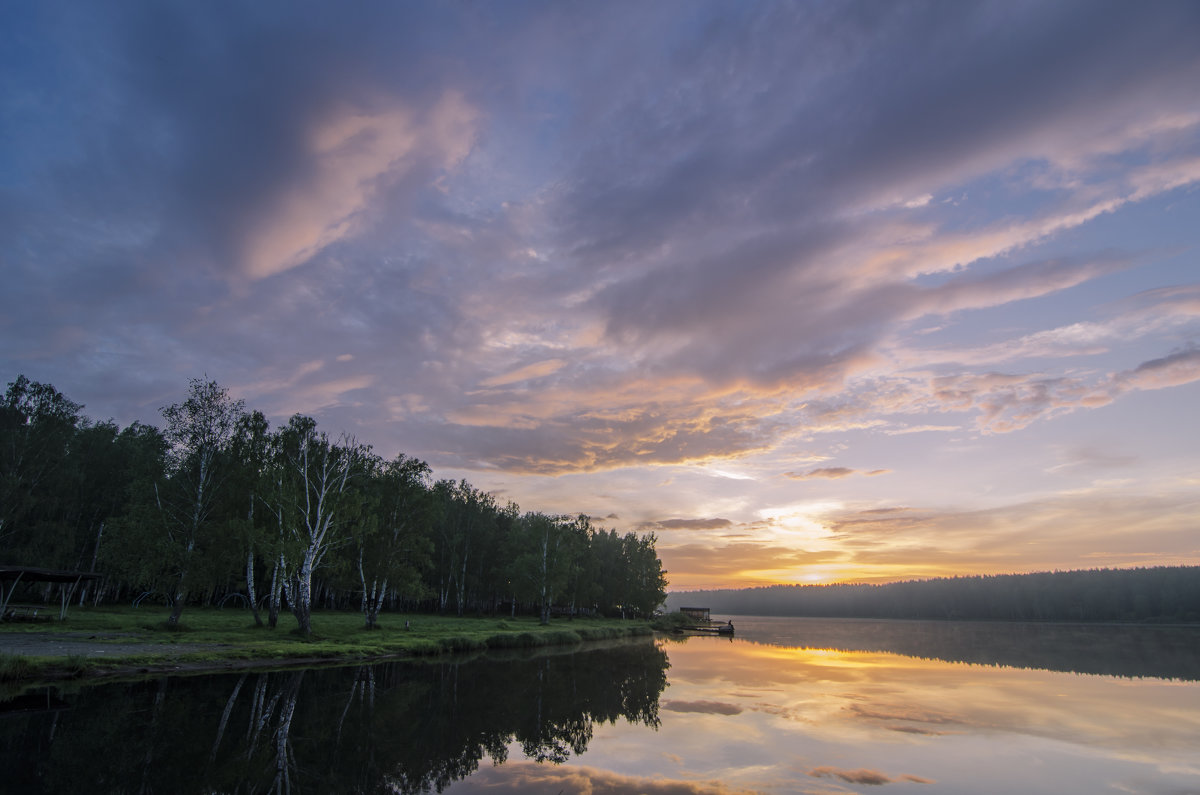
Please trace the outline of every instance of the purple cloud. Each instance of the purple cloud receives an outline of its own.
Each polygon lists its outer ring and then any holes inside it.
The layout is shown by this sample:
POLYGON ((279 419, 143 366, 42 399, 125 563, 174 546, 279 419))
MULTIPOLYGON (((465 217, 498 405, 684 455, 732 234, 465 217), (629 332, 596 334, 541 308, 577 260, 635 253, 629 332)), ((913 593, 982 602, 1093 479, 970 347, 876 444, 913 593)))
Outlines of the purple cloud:
MULTIPOLYGON (((584 6, 407 4, 354 10, 314 4, 66 3, 13 10, 0 34, 8 78, 0 82, 0 367, 54 385, 104 419, 153 421, 196 374, 208 373, 278 421, 299 410, 359 436, 387 456, 401 450, 515 495, 550 476, 611 474, 735 459, 748 474, 712 501, 626 511, 630 491, 595 502, 635 526, 661 515, 700 526, 718 515, 743 528, 761 505, 786 502, 774 490, 798 450, 842 461, 863 441, 893 475, 830 466, 789 473, 840 494, 940 481, 940 472, 908 477, 970 434, 982 446, 1061 416, 1113 411, 1154 396, 1156 419, 1182 411, 1179 396, 1199 379, 1200 304, 1194 271, 1196 184, 1200 184, 1199 11, 1194 3, 917 4, 741 5, 701 2, 584 6)), ((1131 452, 1133 478, 1157 457, 1131 452)), ((1108 448, 1089 436, 1056 447, 1108 448)), ((610 494, 606 487, 573 485, 581 495, 610 494)))

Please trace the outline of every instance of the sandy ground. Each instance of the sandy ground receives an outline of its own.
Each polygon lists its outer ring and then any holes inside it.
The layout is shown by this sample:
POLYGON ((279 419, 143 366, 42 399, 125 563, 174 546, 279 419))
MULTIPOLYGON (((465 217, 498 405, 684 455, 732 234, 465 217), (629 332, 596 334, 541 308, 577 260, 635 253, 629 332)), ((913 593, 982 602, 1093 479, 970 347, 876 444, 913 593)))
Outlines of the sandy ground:
POLYGON ((62 656, 80 655, 91 658, 124 656, 134 654, 157 654, 188 653, 223 648, 223 645, 207 645, 134 642, 121 642, 121 638, 136 637, 125 633, 58 632, 32 633, 0 633, 0 653, 30 656, 62 656))

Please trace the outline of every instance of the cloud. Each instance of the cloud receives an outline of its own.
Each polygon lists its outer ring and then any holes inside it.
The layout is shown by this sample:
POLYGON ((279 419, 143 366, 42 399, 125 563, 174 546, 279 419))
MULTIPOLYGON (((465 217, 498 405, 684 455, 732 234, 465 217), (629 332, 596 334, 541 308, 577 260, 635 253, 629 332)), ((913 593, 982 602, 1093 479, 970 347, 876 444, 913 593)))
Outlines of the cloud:
POLYGON ((1090 378, 1078 376, 1062 377, 995 373, 940 376, 932 379, 931 403, 942 411, 978 411, 977 424, 981 430, 991 433, 1005 433, 1023 429, 1036 421, 1084 408, 1095 408, 1108 405, 1124 394, 1136 391, 1154 390, 1183 385, 1200 380, 1200 350, 1188 349, 1142 363, 1132 369, 1090 378))
POLYGON ((740 588, 779 582, 779 572, 808 569, 819 564, 840 561, 844 557, 841 552, 833 550, 806 551, 754 532, 749 539, 733 539, 721 545, 688 543, 682 544, 668 544, 660 542, 657 547, 673 589, 707 588, 714 583, 737 583, 740 588))
POLYGON ((321 251, 357 231, 361 214, 384 187, 403 178, 415 166, 449 169, 468 155, 480 115, 459 93, 450 90, 420 117, 401 107, 375 112, 343 107, 316 123, 308 139, 303 181, 297 178, 264 203, 267 208, 255 223, 249 224, 242 246, 241 261, 245 274, 258 280, 303 264, 321 251))
POLYGON ((908 774, 893 777, 876 770, 866 769, 844 769, 828 766, 821 766, 808 771, 809 776, 819 778, 837 778, 852 784, 875 786, 891 783, 906 782, 926 784, 936 783, 932 780, 908 774))
MULTIPOLYGON (((152 422, 194 374, 208 372, 280 421, 293 411, 312 413, 331 431, 348 429, 387 454, 402 450, 516 496, 555 489, 555 500, 585 499, 605 514, 637 490, 610 499, 583 474, 657 484, 671 477, 647 468, 703 466, 708 494, 736 487, 743 502, 672 508, 675 490, 657 489, 654 509, 618 511, 632 525, 666 515, 660 529, 759 537, 758 547, 676 548, 671 567, 758 580, 780 566, 830 562, 828 549, 795 554, 787 544, 829 541, 818 532, 745 521, 796 480, 819 479, 827 490, 850 493, 875 471, 822 464, 863 459, 848 447, 863 442, 915 450, 879 490, 909 478, 938 483, 939 447, 966 436, 989 452, 999 436, 1144 393, 1195 384, 1200 290, 1189 261, 1200 148, 1198 11, 1187 3, 976 4, 945 7, 687 4, 553 8, 399 4, 349 10, 313 4, 65 3, 29 12, 0 32, 0 50, 13 53, 11 79, 0 84, 0 260, 0 367, 52 383, 102 416, 152 422), (798 464, 797 448, 819 456, 798 464)), ((912 521, 924 515, 955 539, 970 510, 922 510, 858 528, 853 555, 880 554, 873 534, 900 527, 936 554, 939 546, 912 521)))
POLYGON ((470 396, 472 403, 446 410, 441 434, 456 441, 469 441, 480 457, 509 470, 553 474, 572 471, 593 471, 633 465, 707 461, 765 450, 776 444, 780 427, 779 406, 773 394, 744 390, 723 391, 719 398, 702 382, 690 378, 666 379, 656 382, 640 378, 626 380, 608 376, 591 383, 568 383, 531 393, 494 389, 470 396))
POLYGON ((659 520, 643 525, 647 529, 676 530, 702 530, 721 529, 729 527, 733 524, 730 520, 722 518, 712 518, 708 519, 675 519, 659 520))
MULTIPOLYGON (((885 707, 873 706, 851 705, 848 709, 856 717, 890 723, 894 722, 917 723, 929 725, 948 726, 962 725, 965 721, 961 718, 945 713, 903 706, 885 707)), ((889 727, 900 731, 900 727, 889 727)))
POLYGON ((821 467, 803 473, 787 472, 784 476, 797 480, 822 479, 840 479, 856 475, 876 476, 887 473, 891 470, 883 469, 864 471, 843 467, 821 467))
POLYGON ((533 363, 509 372, 488 378, 480 382, 482 386, 488 387, 503 386, 543 377, 558 371, 568 363, 563 359, 551 359, 533 363))
POLYGON ((740 714, 743 710, 740 706, 733 704, 703 700, 690 701, 674 700, 663 700, 660 705, 665 710, 674 712, 728 715, 740 714))
POLYGON ((922 425, 918 426, 907 426, 896 428, 888 428, 883 430, 883 433, 890 435, 904 435, 917 433, 936 432, 952 432, 961 430, 959 426, 947 425, 922 425))
POLYGON ((911 318, 925 313, 946 314, 969 309, 981 309, 1041 296, 1076 286, 1104 274, 1128 266, 1129 259, 1110 255, 1082 261, 1068 259, 1034 262, 979 276, 974 275, 953 279, 943 285, 922 291, 919 298, 908 311, 911 318))
POLYGON ((1060 452, 1061 463, 1047 469, 1048 473, 1076 469, 1125 469, 1135 466, 1138 462, 1137 456, 1112 452, 1092 446, 1077 446, 1060 452))
POLYGON ((1087 320, 1025 334, 1020 337, 980 347, 928 348, 897 349, 892 353, 906 364, 923 367, 945 364, 956 364, 974 367, 1034 358, 1062 358, 1100 355, 1132 340, 1172 333, 1187 332, 1196 327, 1196 320, 1200 315, 1200 287, 1193 285, 1147 291, 1116 303, 1110 310, 1118 310, 1099 322, 1087 320))
POLYGON ((1152 390, 1178 386, 1200 380, 1200 349, 1193 348, 1144 362, 1132 370, 1121 373, 1113 378, 1114 387, 1121 391, 1132 390, 1152 390))
POLYGON ((1037 571, 1086 567, 1144 565, 1176 565, 1200 553, 1189 530, 1197 503, 1196 495, 1184 485, 1145 491, 1134 485, 1103 483, 1071 493, 977 508, 938 506, 832 511, 825 518, 833 539, 831 546, 842 553, 841 563, 864 573, 875 571, 885 579, 895 579, 898 573, 905 577, 951 576, 956 574, 1037 571))
POLYGON ((749 795, 749 791, 735 788, 720 782, 685 781, 659 777, 650 778, 626 775, 583 765, 554 766, 522 761, 510 762, 500 766, 484 766, 471 776, 472 785, 489 791, 554 795, 564 792, 590 793, 594 795, 629 795, 634 792, 649 795, 749 795))

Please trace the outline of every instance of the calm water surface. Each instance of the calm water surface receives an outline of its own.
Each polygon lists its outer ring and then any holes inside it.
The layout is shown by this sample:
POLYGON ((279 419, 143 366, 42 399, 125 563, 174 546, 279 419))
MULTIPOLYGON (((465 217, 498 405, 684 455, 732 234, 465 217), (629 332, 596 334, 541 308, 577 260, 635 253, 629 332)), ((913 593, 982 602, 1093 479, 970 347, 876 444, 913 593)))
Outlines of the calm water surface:
POLYGON ((558 793, 907 792, 940 793, 1200 793, 1200 628, 1151 628, 734 618, 737 638, 663 639, 546 654, 151 681, 28 694, 0 716, 0 792, 341 792, 558 793))

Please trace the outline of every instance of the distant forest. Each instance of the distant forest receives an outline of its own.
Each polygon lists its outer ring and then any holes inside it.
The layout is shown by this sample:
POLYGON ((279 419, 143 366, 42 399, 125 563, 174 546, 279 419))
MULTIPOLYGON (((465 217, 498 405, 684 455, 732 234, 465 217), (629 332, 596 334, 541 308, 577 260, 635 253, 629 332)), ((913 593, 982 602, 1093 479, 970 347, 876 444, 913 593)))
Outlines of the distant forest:
POLYGON ((1200 622, 1200 566, 1123 569, 1106 569, 945 578, 887 584, 780 585, 746 589, 706 590, 670 593, 667 608, 707 607, 717 614, 774 616, 967 620, 1200 622))
MULTIPOLYGON (((465 481, 436 480, 426 462, 401 454, 387 460, 350 436, 329 437, 310 416, 296 415, 273 429, 260 411, 250 411, 216 382, 193 378, 185 400, 162 408, 162 428, 136 422, 126 427, 85 417, 82 407, 51 386, 21 376, 9 384, 0 402, 0 564, 102 573, 104 578, 80 599, 169 604, 169 625, 177 624, 185 605, 247 604, 261 625, 260 607, 274 628, 281 608, 291 610, 304 634, 309 634, 312 608, 360 608, 372 627, 381 608, 466 613, 538 614, 545 624, 553 613, 649 617, 665 597, 666 581, 652 535, 623 534, 592 524, 588 516, 551 515, 500 502, 465 481)), ((22 584, 17 599, 47 598, 48 587, 22 584)))

